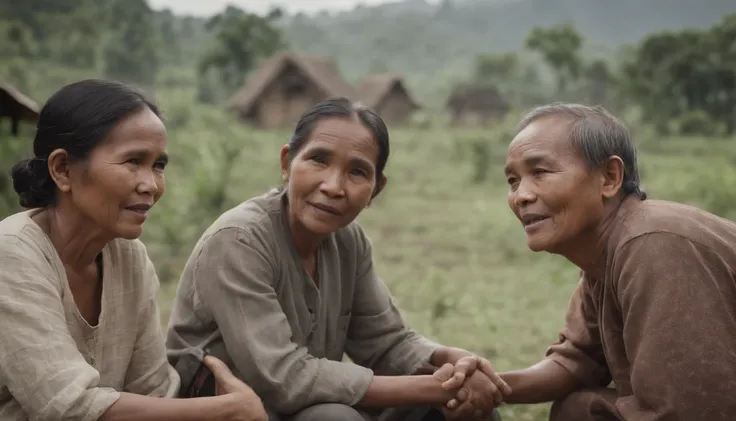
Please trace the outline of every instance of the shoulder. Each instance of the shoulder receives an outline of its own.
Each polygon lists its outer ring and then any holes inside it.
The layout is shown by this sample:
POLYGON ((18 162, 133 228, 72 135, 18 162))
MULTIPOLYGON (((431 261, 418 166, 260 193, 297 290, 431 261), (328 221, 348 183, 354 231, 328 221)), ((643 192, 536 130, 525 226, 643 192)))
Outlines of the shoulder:
POLYGON ((54 256, 55 252, 47 236, 39 226, 30 218, 26 212, 21 212, 9 216, 0 222, 0 261, 4 261, 1 266, 4 268, 10 265, 53 269, 54 256))
POLYGON ((623 244, 638 237, 653 234, 672 234, 669 238, 679 238, 706 245, 710 245, 715 242, 729 242, 736 247, 736 223, 693 206, 669 201, 649 199, 633 204, 626 214, 621 217, 618 229, 617 242, 623 244))
POLYGON ((230 235, 235 235, 242 241, 252 244, 256 244, 266 241, 274 235, 280 220, 284 216, 282 207, 283 191, 274 189, 263 194, 247 200, 221 214, 208 228, 203 235, 202 240, 207 242, 213 237, 217 238, 230 235))

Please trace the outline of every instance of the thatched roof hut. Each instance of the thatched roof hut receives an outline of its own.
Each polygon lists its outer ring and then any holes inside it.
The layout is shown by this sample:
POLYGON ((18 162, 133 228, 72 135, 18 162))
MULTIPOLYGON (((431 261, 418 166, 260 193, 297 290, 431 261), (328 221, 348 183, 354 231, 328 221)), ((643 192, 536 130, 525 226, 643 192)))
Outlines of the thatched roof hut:
POLYGON ((409 92, 401 76, 394 74, 369 74, 360 81, 358 88, 359 99, 366 105, 375 111, 389 124, 393 123, 398 124, 407 123, 411 118, 413 113, 421 107, 409 92))
POLYGON ((38 119, 40 112, 40 108, 38 104, 30 98, 23 94, 10 84, 0 80, 0 119, 6 117, 10 119, 11 123, 11 134, 17 137, 19 130, 19 125, 20 121, 25 121, 35 123, 38 119))
POLYGON ((353 100, 357 100, 357 91, 343 79, 336 64, 333 59, 292 52, 286 52, 274 56, 266 60, 247 81, 245 85, 234 94, 227 105, 228 109, 235 112, 243 120, 258 127, 271 129, 293 126, 300 116, 312 102, 332 97, 343 96, 353 100))
POLYGON ((493 120, 502 119, 510 110, 510 105, 498 92, 494 87, 483 85, 458 85, 447 99, 446 106, 447 110, 450 112, 453 124, 458 125, 484 125, 493 120))

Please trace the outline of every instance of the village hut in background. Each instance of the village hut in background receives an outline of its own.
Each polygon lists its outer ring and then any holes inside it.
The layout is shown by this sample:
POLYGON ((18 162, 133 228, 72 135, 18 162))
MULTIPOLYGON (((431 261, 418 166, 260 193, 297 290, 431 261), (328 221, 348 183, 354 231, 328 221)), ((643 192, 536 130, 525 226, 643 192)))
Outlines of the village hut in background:
POLYGON ((38 104, 30 98, 23 94, 10 84, 0 80, 0 119, 9 119, 11 123, 11 128, 10 133, 14 136, 19 135, 19 125, 22 120, 30 123, 34 123, 38 120, 40 112, 40 108, 38 104))
POLYGON ((446 103, 446 107, 451 116, 451 121, 453 125, 466 126, 481 126, 487 124, 492 121, 503 119, 510 110, 511 106, 498 92, 495 88, 485 85, 458 85, 452 92, 448 98, 446 103))
POLYGON ((402 77, 394 74, 368 74, 360 82, 358 86, 358 94, 361 102, 371 108, 381 116, 387 124, 405 124, 409 122, 414 112, 422 108, 414 99, 407 88, 402 77))
POLYGON ((312 102, 332 97, 343 96, 353 100, 357 100, 357 91, 343 79, 335 62, 329 58, 293 52, 284 52, 267 59, 232 97, 226 107, 237 114, 240 119, 254 126, 266 129, 275 129, 293 126, 304 111, 312 102))

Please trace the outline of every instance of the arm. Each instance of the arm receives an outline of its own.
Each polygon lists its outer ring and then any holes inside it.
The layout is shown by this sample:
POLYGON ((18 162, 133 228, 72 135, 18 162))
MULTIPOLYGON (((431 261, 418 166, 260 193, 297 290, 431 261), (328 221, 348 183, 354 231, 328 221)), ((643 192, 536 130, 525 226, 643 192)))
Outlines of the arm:
POLYGON ((180 384, 179 376, 172 366, 168 363, 159 316, 157 301, 157 294, 159 290, 159 281, 153 264, 148 257, 145 248, 141 244, 141 260, 144 264, 145 271, 140 274, 142 278, 141 286, 146 292, 142 294, 142 309, 138 317, 138 323, 139 329, 133 354, 126 373, 125 386, 125 391, 142 395, 162 397, 173 397, 177 395, 180 384))
POLYGON ((656 421, 692 419, 725 419, 736 410, 734 399, 734 380, 736 376, 736 359, 733 354, 736 347, 736 318, 733 270, 722 257, 709 248, 673 234, 656 233, 642 236, 630 241, 618 251, 613 267, 623 322, 623 338, 626 353, 630 362, 630 389, 634 395, 621 398, 619 406, 624 418, 645 421, 656 421))
POLYGON ((346 344, 346 353, 356 363, 373 369, 376 374, 390 376, 410 375, 423 365, 431 364, 438 367, 442 365, 433 355, 438 353, 446 356, 445 348, 425 338, 406 326, 405 322, 386 285, 374 270, 371 244, 359 226, 355 225, 350 240, 355 243, 357 269, 353 302, 346 344))
POLYGON ((526 369, 501 373, 501 377, 511 388, 511 395, 505 400, 509 403, 520 403, 529 404, 553 401, 561 398, 583 386, 604 386, 610 383, 610 377, 599 338, 597 317, 593 309, 593 303, 586 279, 583 275, 569 302, 565 325, 557 342, 549 347, 544 360, 526 369))
POLYGON ((4 318, 0 328, 3 338, 0 342, 0 384, 6 387, 30 420, 109 421, 132 419, 141 421, 186 420, 216 420, 214 414, 223 414, 227 418, 233 409, 239 409, 229 396, 187 402, 138 396, 99 386, 100 373, 85 361, 68 331, 59 286, 55 284, 56 275, 39 252, 14 238, 6 236, 0 240, 0 311, 4 318))
POLYGON ((196 293, 212 314, 222 335, 227 352, 240 375, 276 413, 289 414, 318 403, 341 403, 347 405, 355 405, 366 392, 373 378, 372 371, 359 365, 312 357, 305 346, 299 346, 291 341, 292 332, 288 321, 282 310, 273 286, 277 275, 272 265, 276 258, 268 256, 267 246, 258 242, 261 237, 237 228, 228 228, 218 231, 206 240, 192 268, 195 281, 196 293))

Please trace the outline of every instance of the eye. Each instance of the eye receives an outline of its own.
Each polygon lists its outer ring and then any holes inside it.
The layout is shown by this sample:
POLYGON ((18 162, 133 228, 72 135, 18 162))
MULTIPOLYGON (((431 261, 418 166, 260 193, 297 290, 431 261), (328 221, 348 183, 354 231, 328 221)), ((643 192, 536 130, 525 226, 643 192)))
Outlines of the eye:
POLYGON ((154 165, 154 168, 158 169, 163 171, 166 167, 167 166, 167 162, 162 160, 158 160, 154 165))
POLYGON ((310 160, 321 164, 325 164, 326 163, 326 159, 324 156, 320 155, 315 155, 310 158, 310 160))
POLYGON ((350 171, 350 174, 367 178, 367 172, 361 169, 354 169, 350 171))
POLYGON ((544 169, 538 168, 536 169, 534 169, 532 173, 535 175, 535 176, 544 174, 550 172, 544 169))
POLYGON ((129 164, 131 164, 137 166, 139 166, 141 161, 137 158, 130 158, 124 163, 129 164))
POLYGON ((507 177, 507 183, 510 185, 512 185, 516 183, 517 182, 517 178, 515 177, 507 177))

